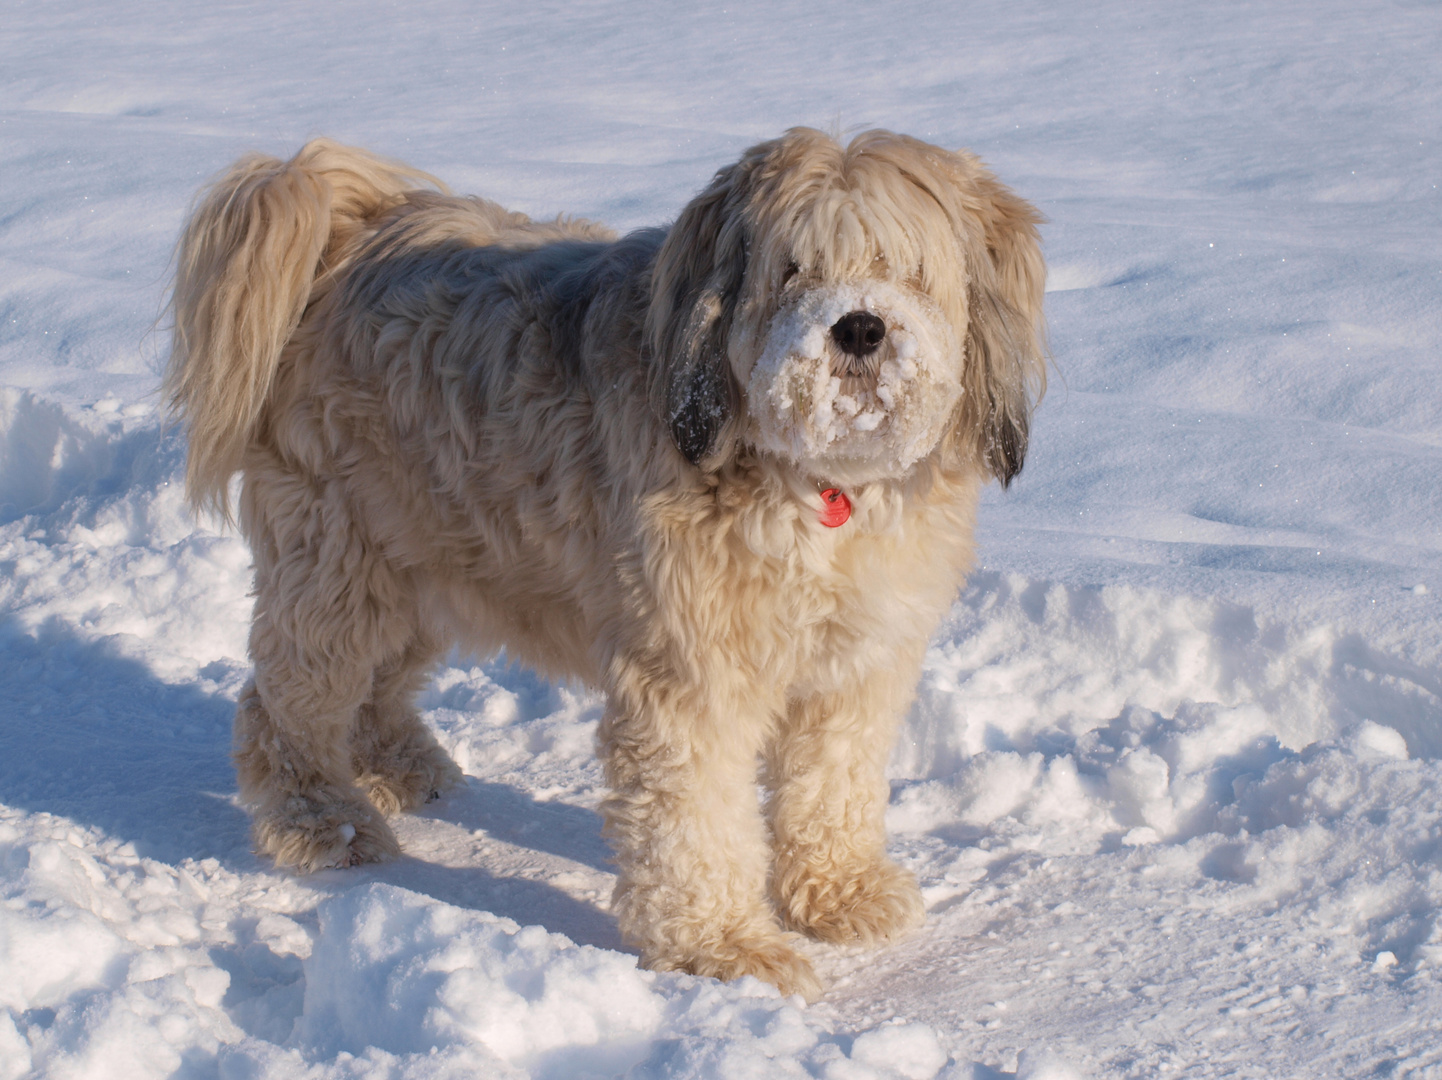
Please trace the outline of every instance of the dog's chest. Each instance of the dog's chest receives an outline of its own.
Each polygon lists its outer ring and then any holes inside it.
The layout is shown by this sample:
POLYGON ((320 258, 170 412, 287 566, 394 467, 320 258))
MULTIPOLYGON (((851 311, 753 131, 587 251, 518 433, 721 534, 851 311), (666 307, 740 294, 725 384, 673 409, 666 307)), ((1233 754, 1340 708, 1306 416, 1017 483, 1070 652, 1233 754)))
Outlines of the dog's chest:
POLYGON ((724 535, 694 554, 693 597, 705 598, 690 609, 719 634, 700 636, 731 652, 738 666, 792 688, 814 689, 860 678, 926 638, 952 603, 971 558, 967 532, 956 530, 948 515, 931 512, 927 507, 879 506, 875 500, 858 499, 858 511, 848 522, 830 528, 808 500, 760 499, 727 517, 724 535))

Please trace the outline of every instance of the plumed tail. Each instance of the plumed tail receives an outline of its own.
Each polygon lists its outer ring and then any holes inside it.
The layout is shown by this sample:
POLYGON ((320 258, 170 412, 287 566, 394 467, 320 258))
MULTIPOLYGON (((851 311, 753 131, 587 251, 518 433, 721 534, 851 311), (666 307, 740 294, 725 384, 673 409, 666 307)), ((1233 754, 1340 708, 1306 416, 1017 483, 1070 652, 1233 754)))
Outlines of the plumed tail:
POLYGON ((196 510, 212 509, 229 518, 228 484, 257 429, 282 353, 312 298, 328 287, 369 230, 367 223, 403 201, 404 193, 423 186, 445 191, 444 185, 427 173, 322 138, 309 142, 287 163, 258 153, 243 157, 202 192, 178 242, 176 279, 170 302, 173 319, 172 349, 162 388, 172 414, 186 425, 189 441, 186 477, 188 499, 196 510))

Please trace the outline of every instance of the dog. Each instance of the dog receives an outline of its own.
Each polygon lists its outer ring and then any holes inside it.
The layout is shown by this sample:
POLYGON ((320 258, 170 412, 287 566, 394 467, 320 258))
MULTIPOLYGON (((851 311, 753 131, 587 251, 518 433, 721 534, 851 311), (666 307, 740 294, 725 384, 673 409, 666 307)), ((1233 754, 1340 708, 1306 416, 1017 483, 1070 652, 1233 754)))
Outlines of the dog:
POLYGON ((834 943, 887 941, 921 923, 924 906, 914 877, 885 856, 886 761, 934 631, 973 562, 973 520, 981 487, 1019 472, 1046 369, 1040 215, 971 156, 877 129, 842 142, 798 127, 723 168, 670 226, 617 235, 585 219, 538 223, 483 199, 456 197, 428 173, 323 139, 288 160, 246 156, 201 194, 179 241, 165 395, 188 432, 187 490, 194 507, 232 515, 229 482, 239 472, 238 521, 254 555, 253 678, 237 705, 233 753, 257 851, 298 872, 385 859, 399 850, 385 815, 415 808, 462 778, 419 717, 413 699, 435 661, 456 642, 482 656, 501 649, 547 676, 584 680, 608 695, 596 742, 610 792, 601 811, 618 872, 611 910, 645 967, 730 979, 750 975, 813 999, 822 988, 796 934, 834 943))

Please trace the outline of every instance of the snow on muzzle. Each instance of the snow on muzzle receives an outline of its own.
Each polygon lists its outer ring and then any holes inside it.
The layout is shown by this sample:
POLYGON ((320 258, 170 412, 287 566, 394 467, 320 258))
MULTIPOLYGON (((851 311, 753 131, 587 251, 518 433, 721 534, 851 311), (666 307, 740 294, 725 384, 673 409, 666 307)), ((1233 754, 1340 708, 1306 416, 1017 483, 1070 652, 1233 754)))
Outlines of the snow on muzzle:
POLYGON ((961 395, 962 355, 958 337, 931 298, 888 282, 873 281, 812 290, 775 316, 747 385, 752 442, 820 474, 857 481, 901 475, 939 443, 961 395))

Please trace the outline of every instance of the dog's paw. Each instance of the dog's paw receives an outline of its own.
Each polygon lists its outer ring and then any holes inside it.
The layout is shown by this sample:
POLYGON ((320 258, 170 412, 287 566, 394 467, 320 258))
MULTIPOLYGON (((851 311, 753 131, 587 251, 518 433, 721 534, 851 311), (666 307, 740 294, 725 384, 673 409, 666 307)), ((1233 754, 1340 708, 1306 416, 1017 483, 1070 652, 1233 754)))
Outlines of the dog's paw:
POLYGON ((382 814, 389 815, 413 810, 439 797, 441 793, 461 784, 464 779, 462 771, 439 745, 432 743, 427 746, 412 746, 377 761, 368 762, 356 779, 357 784, 365 791, 371 802, 382 814))
POLYGON ((790 891, 777 899, 784 924, 817 940, 837 944, 851 943, 874 944, 892 940, 921 925, 925 917, 924 903, 913 875, 890 861, 884 860, 863 872, 851 874, 792 872, 784 876, 790 891))
POLYGON ((400 847, 395 837, 377 810, 357 799, 330 799, 313 795, 297 795, 289 798, 278 808, 257 814, 253 828, 253 836, 257 852, 271 857, 277 866, 305 873, 327 868, 345 867, 386 860, 399 855, 400 847))
POLYGON ((802 956, 781 937, 740 943, 735 956, 719 965, 720 971, 698 971, 726 981, 749 975, 775 986, 785 995, 800 994, 807 1002, 813 1002, 821 997, 824 987, 809 960, 802 956))
POLYGON ((672 970, 729 981, 749 975, 775 986, 785 995, 799 994, 808 1002, 818 1000, 824 988, 811 963, 791 946, 782 934, 745 933, 729 935, 701 951, 688 955, 663 954, 642 960, 645 966, 653 970, 672 970))
POLYGON ((380 812, 390 815, 416 809, 437 798, 466 779, 448 753, 436 745, 390 760, 388 764, 394 764, 395 771, 363 771, 355 780, 380 812))

